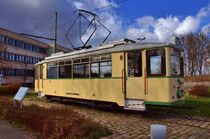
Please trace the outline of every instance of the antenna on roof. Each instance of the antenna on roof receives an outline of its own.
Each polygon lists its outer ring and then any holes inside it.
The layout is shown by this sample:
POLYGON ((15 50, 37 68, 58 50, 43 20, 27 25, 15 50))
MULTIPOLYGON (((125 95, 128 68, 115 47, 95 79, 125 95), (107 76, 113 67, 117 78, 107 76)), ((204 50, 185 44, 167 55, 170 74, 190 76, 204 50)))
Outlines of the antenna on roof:
POLYGON ((86 10, 80 9, 77 10, 73 12, 75 13, 76 11, 78 14, 78 15, 70 27, 66 34, 66 37, 68 41, 74 50, 78 50, 91 48, 92 47, 91 45, 87 45, 90 40, 93 36, 97 29, 97 24, 101 25, 102 27, 108 31, 108 33, 104 40, 101 42, 103 43, 105 42, 111 33, 111 32, 105 25, 101 23, 99 17, 94 13, 86 10), (72 42, 70 38, 68 36, 75 24, 78 19, 79 21, 79 36, 80 42, 81 42, 83 46, 79 47, 75 47, 75 46, 72 42), (82 38, 86 34, 88 30, 91 26, 94 28, 93 30, 88 36, 86 41, 83 41, 82 38), (88 26, 82 31, 82 22, 81 20, 82 18, 89 22, 88 26))
POLYGON ((142 41, 146 39, 146 37, 142 37, 140 38, 140 37, 136 39, 142 41))

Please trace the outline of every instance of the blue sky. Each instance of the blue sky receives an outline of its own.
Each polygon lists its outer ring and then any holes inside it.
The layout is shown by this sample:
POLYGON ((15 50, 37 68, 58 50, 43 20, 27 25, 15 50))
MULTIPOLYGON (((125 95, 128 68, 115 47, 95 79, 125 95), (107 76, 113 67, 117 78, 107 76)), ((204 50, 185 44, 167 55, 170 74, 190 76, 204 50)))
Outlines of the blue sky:
MULTIPOLYGON (((109 40, 115 40, 125 38, 129 38, 135 40, 139 37, 146 37, 146 41, 158 41, 165 42, 169 41, 172 36, 186 35, 192 32, 194 33, 206 30, 210 28, 210 0, 125 0, 121 3, 110 7, 95 11, 102 21, 112 32, 109 40)), ((79 8, 82 9, 90 10, 106 6, 123 0, 17 0, 0 0, 0 27, 3 27, 21 33, 21 32, 51 37, 53 36, 54 18, 54 12, 58 11, 58 22, 59 26, 58 31, 58 39, 59 43, 67 47, 71 47, 67 41, 65 36, 72 23, 75 16, 72 11, 79 8), (66 25, 60 25, 64 23, 66 25)), ((100 42, 105 37, 107 32, 99 28, 95 34, 94 37, 90 43, 100 42)), ((73 40, 78 40, 78 34, 75 28, 69 37, 73 40)), ((85 40, 89 35, 88 33, 84 37, 85 40)))
POLYGON ((131 14, 132 16, 132 17, 136 18, 140 16, 151 15, 157 18, 162 17, 169 15, 183 16, 194 15, 203 7, 207 6, 208 5, 210 1, 206 0, 128 0, 123 3, 119 4, 119 9, 118 7, 117 12, 121 13, 121 11, 124 16, 129 17, 131 14))
MULTIPOLYGON (((148 16, 148 15, 152 16, 156 18, 166 17, 171 15, 173 16, 177 16, 181 18, 183 18, 187 16, 192 15, 192 16, 196 15, 201 8, 207 6, 210 2, 209 0, 128 0, 120 4, 116 11, 120 16, 123 16, 130 19, 131 23, 132 22, 137 18, 143 16, 148 16)), ((204 21, 204 25, 206 22, 206 24, 210 22, 210 17, 209 17, 204 21)))

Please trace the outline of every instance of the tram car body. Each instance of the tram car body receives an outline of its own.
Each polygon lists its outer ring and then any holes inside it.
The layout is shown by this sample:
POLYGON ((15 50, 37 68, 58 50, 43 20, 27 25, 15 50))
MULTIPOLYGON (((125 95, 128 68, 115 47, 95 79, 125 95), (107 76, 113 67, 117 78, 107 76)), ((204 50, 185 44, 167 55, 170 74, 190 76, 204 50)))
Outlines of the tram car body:
POLYGON ((80 100, 87 100, 92 101, 114 103, 126 109, 135 110, 145 110, 145 105, 165 105, 169 106, 178 105, 182 101, 183 95, 182 85, 183 83, 183 50, 172 44, 162 43, 136 43, 130 40, 124 40, 105 44, 101 46, 93 48, 80 50, 67 53, 56 53, 46 58, 35 65, 35 90, 41 93, 42 96, 51 96, 63 98, 68 98, 80 100))

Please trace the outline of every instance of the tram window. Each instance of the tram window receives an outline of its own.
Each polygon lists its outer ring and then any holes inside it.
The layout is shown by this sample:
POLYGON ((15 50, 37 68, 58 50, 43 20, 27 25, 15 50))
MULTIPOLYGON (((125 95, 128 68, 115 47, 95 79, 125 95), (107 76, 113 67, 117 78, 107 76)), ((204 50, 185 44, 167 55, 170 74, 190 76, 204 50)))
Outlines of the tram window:
POLYGON ((91 61, 94 62, 100 61, 101 58, 99 56, 97 57, 91 57, 91 61))
POLYGON ((105 55, 101 57, 101 60, 110 60, 111 59, 111 55, 105 55))
POLYGON ((73 68, 73 77, 76 78, 80 78, 84 77, 84 64, 77 64, 79 65, 74 65, 73 68))
POLYGON ((89 62, 89 58, 84 58, 80 60, 82 61, 80 62, 89 62))
POLYGON ((171 56, 171 74, 174 75, 180 75, 181 73, 181 64, 180 57, 172 55, 171 56))
POLYGON ((40 69, 39 68, 40 75, 39 73, 40 79, 43 79, 43 65, 40 65, 39 67, 40 69))
POLYGON ((89 77, 90 69, 89 64, 84 64, 84 77, 89 77))
POLYGON ((165 75, 166 71, 165 62, 165 50, 163 49, 157 49, 153 50, 149 50, 146 52, 147 60, 147 74, 150 76, 152 76, 165 75))
POLYGON ((100 77, 111 77, 112 73, 111 61, 106 61, 108 62, 100 62, 100 77))
POLYGON ((142 76, 142 63, 141 52, 128 52, 128 76, 131 77, 138 77, 142 76))
POLYGON ((177 50, 172 50, 171 53, 171 58, 170 56, 171 60, 170 58, 171 64, 171 75, 174 76, 183 76, 183 57, 181 57, 181 52, 177 50))
POLYGON ((99 70, 99 63, 92 63, 91 66, 91 77, 100 77, 99 70))
POLYGON ((64 65, 64 62, 59 62, 59 65, 64 65))
POLYGON ((77 59, 72 62, 74 63, 80 63, 80 59, 77 59))
POLYGON ((59 78, 71 78, 71 65, 68 65, 64 66, 60 66, 59 69, 59 78))
POLYGON ((66 61, 66 64, 71 64, 71 61, 66 61))
POLYGON ((57 78, 57 68, 56 63, 48 63, 47 66, 47 78, 57 78))

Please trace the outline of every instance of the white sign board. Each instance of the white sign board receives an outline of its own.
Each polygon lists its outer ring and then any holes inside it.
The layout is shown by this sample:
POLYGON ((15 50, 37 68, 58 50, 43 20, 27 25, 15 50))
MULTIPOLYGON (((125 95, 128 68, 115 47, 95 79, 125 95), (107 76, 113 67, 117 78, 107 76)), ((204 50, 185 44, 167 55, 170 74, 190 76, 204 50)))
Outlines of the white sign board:
POLYGON ((27 93, 29 89, 30 88, 24 87, 20 87, 18 91, 13 99, 13 100, 22 101, 27 93))
POLYGON ((151 139, 166 139, 166 126, 164 125, 153 124, 155 125, 151 125, 151 139))

